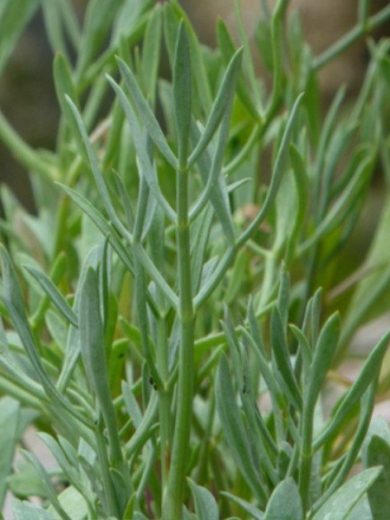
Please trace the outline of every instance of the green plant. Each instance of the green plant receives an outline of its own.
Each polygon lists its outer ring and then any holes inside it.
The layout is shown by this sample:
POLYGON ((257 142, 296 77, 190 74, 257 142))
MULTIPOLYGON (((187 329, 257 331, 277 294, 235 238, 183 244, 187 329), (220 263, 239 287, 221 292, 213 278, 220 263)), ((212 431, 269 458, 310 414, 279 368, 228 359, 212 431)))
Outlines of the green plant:
MULTIPOLYGON (((154 518, 173 519, 261 518, 377 518, 379 491, 389 470, 387 429, 383 426, 367 435, 389 334, 373 348, 354 384, 342 395, 328 418, 321 410, 321 393, 328 373, 345 355, 352 335, 365 320, 388 310, 389 272, 383 245, 387 230, 387 202, 363 271, 365 278, 339 302, 327 295, 358 267, 353 254, 355 230, 371 199, 370 182, 375 169, 383 170, 386 187, 390 177, 386 114, 389 109, 389 42, 370 43, 371 61, 360 94, 352 104, 340 89, 322 122, 317 72, 359 37, 390 17, 389 7, 369 19, 367 2, 362 2, 357 28, 316 59, 302 40, 298 17, 285 18, 288 1, 280 0, 271 16, 259 21, 258 46, 273 83, 269 94, 258 76, 237 9, 242 45, 238 50, 224 22, 218 23, 218 49, 203 48, 177 1, 159 5, 142 1, 90 1, 82 32, 68 1, 41 1, 51 44, 55 50, 54 79, 62 114, 56 152, 31 150, 1 116, 0 136, 30 172, 38 215, 27 215, 4 187, 1 194, 6 217, 1 228, 8 251, 2 246, 2 314, 0 388, 7 396, 0 401, 0 415, 9 426, 0 438, 4 460, 0 475, 0 499, 8 487, 17 497, 42 496, 42 508, 15 499, 15 518, 154 518), (11 461, 25 427, 33 422, 59 465, 51 474, 31 452, 23 451, 25 462, 13 473, 11 461), (172 71, 172 80, 161 79, 159 69, 162 42, 172 71), (367 468, 348 480, 349 473, 360 456, 367 468), (71 66, 69 44, 78 57, 71 66), (258 403, 268 397, 271 403, 268 409, 258 403)), ((12 19, 16 6, 24 12, 3 38, 11 44, 39 2, 4 2, 3 11, 12 19)))

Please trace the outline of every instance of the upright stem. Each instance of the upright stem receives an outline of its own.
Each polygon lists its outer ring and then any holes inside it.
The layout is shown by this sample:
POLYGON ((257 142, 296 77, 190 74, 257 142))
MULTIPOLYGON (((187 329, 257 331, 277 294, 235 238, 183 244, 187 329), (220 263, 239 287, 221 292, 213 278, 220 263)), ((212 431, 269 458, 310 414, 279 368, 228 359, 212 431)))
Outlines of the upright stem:
POLYGON ((302 437, 301 458, 299 481, 299 485, 302 499, 303 510, 306 512, 309 506, 310 493, 309 492, 311 475, 312 461, 312 446, 313 424, 313 409, 308 407, 307 403, 305 403, 303 415, 302 437))
POLYGON ((110 467, 108 458, 107 453, 107 449, 105 440, 100 428, 101 428, 101 423, 96 426, 95 434, 98 456, 100 460, 102 471, 103 488, 106 501, 106 506, 108 509, 109 514, 119 518, 119 508, 112 480, 110 473, 110 467))
POLYGON ((188 172, 187 168, 181 168, 177 174, 177 239, 179 291, 180 343, 178 382, 177 387, 177 411, 173 443, 172 458, 168 480, 168 485, 165 491, 163 513, 163 520, 181 520, 183 503, 186 469, 188 459, 192 411, 193 389, 193 374, 194 316, 192 299, 189 225, 188 212, 188 172))
MULTIPOLYGON (((169 464, 171 453, 171 435, 172 427, 171 422, 170 391, 165 383, 159 392, 159 410, 160 432, 161 469, 162 489, 165 489, 167 484, 169 464)), ((157 342, 156 346, 157 360, 157 367, 163 381, 167 382, 169 378, 167 341, 166 334, 166 323, 165 318, 161 317, 158 321, 157 326, 157 342)))

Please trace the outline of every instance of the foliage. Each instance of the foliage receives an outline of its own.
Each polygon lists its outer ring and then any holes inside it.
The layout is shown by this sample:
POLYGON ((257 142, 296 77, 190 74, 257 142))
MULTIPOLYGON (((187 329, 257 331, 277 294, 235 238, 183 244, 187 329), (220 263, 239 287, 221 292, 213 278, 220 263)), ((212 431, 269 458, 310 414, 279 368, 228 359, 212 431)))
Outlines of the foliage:
POLYGON ((0 66, 4 68, 16 39, 36 8, 43 9, 49 40, 55 52, 53 76, 61 112, 56 151, 32 150, 0 116, 0 137, 29 171, 38 213, 26 214, 5 186, 0 193, 4 209, 1 295, 0 421, 0 502, 8 488, 15 495, 14 516, 21 519, 149 518, 178 519, 256 518, 269 520, 380 518, 390 467, 390 433, 383 423, 370 422, 376 394, 387 389, 379 375, 388 344, 388 333, 373 347, 358 376, 328 414, 322 408, 322 394, 328 377, 346 355, 352 336, 364 322, 389 310, 390 279, 387 248, 390 165, 388 129, 390 65, 389 41, 369 42, 370 62, 359 96, 352 102, 341 87, 323 118, 317 73, 356 40, 390 17, 390 7, 369 18, 369 2, 360 2, 358 26, 317 58, 304 42, 297 15, 285 16, 289 1, 279 0, 272 15, 266 9, 259 21, 256 42, 266 72, 259 76, 243 26, 239 48, 223 22, 217 24, 218 48, 203 47, 178 2, 89 0, 82 29, 69 1, 7 2, 0 8, 9 21, 1 42, 0 66), (372 178, 381 175, 386 194, 370 251, 361 262, 356 249, 362 245, 362 219, 372 204, 372 178), (19 448, 27 425, 34 424, 58 465, 53 471, 44 467, 34 454, 19 448), (171 79, 160 73, 163 48, 171 68, 171 79), (13 451, 21 450, 25 462, 13 470, 13 451), (349 474, 360 459, 366 468, 350 479, 349 474), (34 495, 42 498, 41 508, 25 500, 34 495), (272 88, 265 87, 264 74, 270 77, 272 88))

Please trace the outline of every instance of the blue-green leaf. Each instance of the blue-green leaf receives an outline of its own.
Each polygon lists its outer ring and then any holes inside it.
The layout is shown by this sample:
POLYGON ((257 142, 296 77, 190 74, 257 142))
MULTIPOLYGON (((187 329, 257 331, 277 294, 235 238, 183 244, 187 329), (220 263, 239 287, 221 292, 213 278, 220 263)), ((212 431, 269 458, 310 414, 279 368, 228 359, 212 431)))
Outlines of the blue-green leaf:
POLYGON ((174 107, 178 147, 179 162, 182 166, 187 162, 191 123, 191 101, 192 97, 191 88, 191 62, 189 41, 184 22, 181 22, 178 33, 175 52, 175 56, 173 74, 173 85, 174 107))
POLYGON ((78 326, 78 322, 77 317, 65 299, 61 294, 47 275, 40 270, 36 268, 31 265, 24 265, 25 268, 33 277, 39 284, 43 290, 48 296, 55 306, 60 312, 70 323, 76 327, 78 326))
POLYGON ((238 73, 240 69, 242 52, 242 49, 238 49, 231 59, 223 77, 208 118, 206 125, 196 146, 189 159, 189 163, 191 164, 196 161, 210 142, 221 121, 224 114, 232 103, 238 73))
POLYGON ((21 33, 34 14, 39 4, 39 0, 2 0, 2 4, 0 8, 0 74, 7 63, 8 59, 14 48, 21 33))
POLYGON ((288 478, 278 484, 271 496, 265 512, 264 520, 303 520, 304 517, 302 504, 297 485, 292 478, 288 478))
POLYGON ((382 466, 382 472, 372 486, 368 489, 368 497, 371 510, 375 520, 388 520, 390 516, 390 496, 389 492, 390 486, 390 445, 382 438, 374 435, 371 440, 367 449, 366 462, 368 467, 375 466, 382 466))
POLYGON ((263 503, 265 501, 265 493, 257 471, 256 463, 253 459, 249 441, 240 415, 240 411, 237 405, 226 356, 222 355, 217 374, 216 392, 217 406, 224 434, 232 455, 241 472, 250 487, 263 503))
POLYGON ((252 504, 238 497, 227 492, 221 492, 222 495, 225 496, 241 507, 244 511, 250 515, 250 518, 253 518, 253 520, 264 520, 264 513, 252 504))
POLYGON ((45 510, 27 501, 22 501, 14 499, 12 508, 14 520, 55 520, 55 517, 45 510))
POLYGON ((159 124, 148 103, 142 93, 135 77, 133 73, 127 65, 122 59, 118 58, 118 63, 121 74, 131 95, 137 110, 138 116, 143 122, 151 139, 169 163, 175 168, 177 167, 177 160, 168 144, 159 124))
POLYGON ((20 416, 20 406, 18 402, 8 397, 4 397, 0 399, 0 425, 3 425, 0 428, 0 510, 2 510, 6 492, 8 487, 7 481, 8 477, 12 470, 12 466, 14 454, 18 439, 18 432, 20 416))
POLYGON ((205 488, 196 484, 195 482, 190 479, 187 479, 192 493, 193 499, 195 503, 195 510, 198 520, 219 520, 219 516, 218 507, 215 499, 211 492, 205 488))
POLYGON ((351 478, 336 491, 314 515, 313 520, 344 520, 361 498, 369 489, 378 478, 383 468, 374 467, 366 470, 351 478))

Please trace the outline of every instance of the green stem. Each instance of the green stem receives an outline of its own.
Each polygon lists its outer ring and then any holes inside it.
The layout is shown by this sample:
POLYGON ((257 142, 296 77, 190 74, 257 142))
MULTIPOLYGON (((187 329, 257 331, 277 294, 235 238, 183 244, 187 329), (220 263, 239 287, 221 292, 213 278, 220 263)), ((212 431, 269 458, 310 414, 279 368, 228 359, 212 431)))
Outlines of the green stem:
POLYGON ((97 448, 98 456, 100 460, 102 471, 102 477, 104 493, 106 498, 108 510, 109 514, 115 517, 115 518, 119 518, 119 508, 110 472, 109 462, 107 454, 106 442, 102 433, 100 429, 102 425, 97 425, 95 432, 96 444, 97 448))
POLYGON ((163 520, 180 520, 182 516, 182 508, 184 493, 186 470, 188 460, 190 435, 192 415, 193 386, 194 364, 194 315, 192 297, 190 243, 188 211, 188 170, 182 167, 177 174, 177 240, 178 262, 179 294, 180 339, 179 370, 177 388, 177 411, 173 443, 172 460, 168 480, 168 485, 165 491, 163 514, 163 520))
POLYGON ((372 31, 388 20, 390 17, 390 6, 387 6, 364 22, 361 22, 316 58, 313 64, 313 69, 317 71, 322 68, 345 51, 348 48, 366 34, 372 31))
POLYGON ((170 391, 166 383, 169 379, 167 339, 166 334, 167 328, 165 318, 160 318, 157 325, 157 343, 156 347, 157 359, 157 367, 163 381, 165 383, 159 392, 159 410, 160 432, 160 440, 162 487, 164 490, 167 483, 171 445, 171 428, 170 391))
POLYGON ((302 425, 301 436, 302 438, 300 460, 299 485, 303 508, 305 513, 310 506, 310 482, 312 470, 312 466, 313 448, 312 444, 313 436, 313 427, 316 399, 313 394, 306 393, 303 410, 302 419, 302 425))

